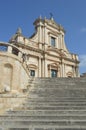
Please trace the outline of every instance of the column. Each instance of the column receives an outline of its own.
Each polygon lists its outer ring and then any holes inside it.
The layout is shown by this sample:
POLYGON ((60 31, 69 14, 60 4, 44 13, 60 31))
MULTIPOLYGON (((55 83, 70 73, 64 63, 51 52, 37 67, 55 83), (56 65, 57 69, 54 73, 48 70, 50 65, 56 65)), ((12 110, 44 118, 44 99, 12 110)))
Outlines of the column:
POLYGON ((76 77, 75 72, 75 68, 76 67, 72 66, 73 77, 76 77))
POLYGON ((80 77, 79 71, 79 67, 77 65, 76 70, 76 77, 80 77))
POLYGON ((40 56, 38 60, 39 64, 39 69, 38 74, 40 78, 41 76, 41 58, 40 56))
POLYGON ((47 62, 45 58, 44 63, 44 77, 48 77, 48 71, 47 62))
POLYGON ((60 75, 61 71, 60 73, 61 69, 60 71, 60 65, 57 69, 57 77, 61 77, 61 73, 60 75))
POLYGON ((64 63, 62 63, 62 77, 64 77, 64 63))
POLYGON ((44 57, 42 60, 41 71, 42 77, 44 77, 44 57))
POLYGON ((62 71, 62 75, 60 76, 65 77, 65 72, 64 67, 65 69, 64 60, 63 58, 62 61, 62 68, 61 66, 62 70, 61 73, 62 71))
POLYGON ((64 77, 68 77, 66 75, 65 68, 66 64, 64 62, 64 77))
POLYGON ((48 77, 51 77, 51 65, 49 65, 48 69, 49 73, 48 71, 49 74, 48 77))

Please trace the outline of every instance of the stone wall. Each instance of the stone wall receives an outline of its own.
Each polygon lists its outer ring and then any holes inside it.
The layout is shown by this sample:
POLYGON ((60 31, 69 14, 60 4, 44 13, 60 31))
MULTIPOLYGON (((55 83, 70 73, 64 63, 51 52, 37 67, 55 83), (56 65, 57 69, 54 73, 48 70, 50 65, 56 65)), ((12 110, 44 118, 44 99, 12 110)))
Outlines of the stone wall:
POLYGON ((22 58, 23 53, 13 45, 8 44, 4 43, 0 43, 0 114, 3 114, 5 110, 13 110, 11 109, 17 107, 21 105, 25 99, 26 94, 25 91, 27 88, 29 76, 29 71, 27 67, 26 63, 23 58, 23 56, 22 58))
POLYGON ((1 80, 0 85, 0 92, 7 91, 11 91, 18 90, 18 91, 25 88, 27 86, 28 82, 28 74, 27 74, 25 69, 24 64, 22 64, 20 60, 15 55, 11 54, 10 55, 6 53, 0 53, 0 61, 1 59, 0 66, 0 73, 1 71, 0 76, 0 82, 1 80))

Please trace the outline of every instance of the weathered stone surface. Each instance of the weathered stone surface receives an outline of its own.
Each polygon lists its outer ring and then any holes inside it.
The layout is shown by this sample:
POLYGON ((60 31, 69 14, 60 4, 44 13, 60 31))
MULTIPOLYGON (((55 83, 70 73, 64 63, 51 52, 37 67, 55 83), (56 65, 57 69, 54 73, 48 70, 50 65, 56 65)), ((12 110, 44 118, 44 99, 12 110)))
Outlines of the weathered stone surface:
MULTIPOLYGON (((0 126, 5 129, 8 129, 19 130, 24 128, 24 130, 69 130, 85 130, 86 128, 86 90, 85 86, 86 82, 85 78, 70 78, 72 79, 66 78, 37 78, 31 81, 32 85, 31 87, 31 83, 29 89, 26 96, 23 101, 22 99, 21 105, 15 107, 15 106, 16 105, 12 104, 13 107, 9 109, 4 113, 0 116, 0 126), (64 83, 64 87, 63 85, 64 83)), ((16 101, 20 103, 19 99, 15 97, 16 101)))

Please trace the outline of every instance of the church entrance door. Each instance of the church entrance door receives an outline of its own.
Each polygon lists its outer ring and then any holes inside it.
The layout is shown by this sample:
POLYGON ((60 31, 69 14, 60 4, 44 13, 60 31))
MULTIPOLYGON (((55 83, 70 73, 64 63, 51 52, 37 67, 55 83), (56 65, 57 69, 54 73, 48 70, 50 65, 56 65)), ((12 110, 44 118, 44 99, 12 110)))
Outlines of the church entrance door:
POLYGON ((51 77, 57 77, 57 70, 52 69, 51 72, 51 77))

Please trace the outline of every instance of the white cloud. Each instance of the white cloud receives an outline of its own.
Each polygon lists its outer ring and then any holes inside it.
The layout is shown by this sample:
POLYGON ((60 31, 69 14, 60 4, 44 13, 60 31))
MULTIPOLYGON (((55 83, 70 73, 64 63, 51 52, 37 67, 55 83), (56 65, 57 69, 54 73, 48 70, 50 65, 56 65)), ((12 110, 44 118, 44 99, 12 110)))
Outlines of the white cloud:
POLYGON ((82 33, 86 32, 86 27, 82 27, 84 28, 81 28, 81 32, 84 32, 82 33))
POLYGON ((86 67, 86 54, 82 55, 79 56, 80 62, 80 67, 86 67))

